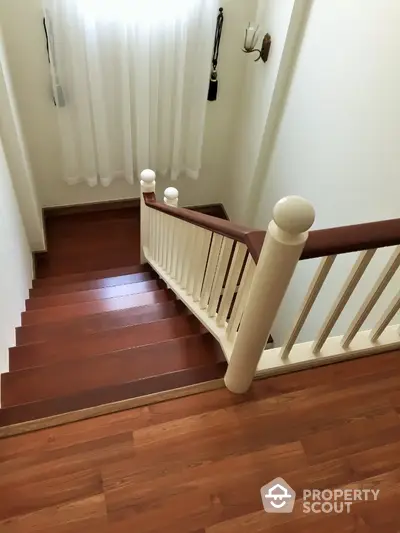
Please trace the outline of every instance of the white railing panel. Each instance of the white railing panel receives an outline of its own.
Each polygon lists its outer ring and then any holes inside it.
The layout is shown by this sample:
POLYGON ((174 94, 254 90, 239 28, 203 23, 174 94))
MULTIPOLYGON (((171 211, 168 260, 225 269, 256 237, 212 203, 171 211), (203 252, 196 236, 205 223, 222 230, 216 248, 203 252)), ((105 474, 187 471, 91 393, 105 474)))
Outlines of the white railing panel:
POLYGON ((400 264, 400 245, 394 251, 387 264, 371 290, 347 331, 343 337, 342 344, 344 348, 348 347, 366 319, 377 302, 386 287, 394 275, 400 264))
POLYGON ((328 256, 321 259, 318 268, 310 285, 299 314, 297 318, 290 334, 287 340, 284 344, 281 351, 281 357, 286 358, 289 354, 298 337, 301 330, 304 325, 309 314, 335 261, 336 256, 328 256))
POLYGON ((360 253, 335 302, 322 327, 318 334, 315 342, 313 346, 313 352, 318 354, 328 337, 346 305, 374 255, 376 250, 372 250, 368 250, 360 253))
POLYGON ((341 346, 342 336, 337 336, 328 338, 322 349, 318 354, 314 354, 312 350, 312 341, 303 343, 295 344, 292 349, 288 358, 282 359, 280 355, 281 348, 276 348, 265 350, 258 364, 257 369, 256 377, 261 377, 295 371, 312 367, 379 353, 400 349, 400 338, 397 331, 398 325, 387 327, 382 335, 379 343, 372 343, 370 339, 371 331, 362 331, 356 334, 351 349, 346 349, 341 346))

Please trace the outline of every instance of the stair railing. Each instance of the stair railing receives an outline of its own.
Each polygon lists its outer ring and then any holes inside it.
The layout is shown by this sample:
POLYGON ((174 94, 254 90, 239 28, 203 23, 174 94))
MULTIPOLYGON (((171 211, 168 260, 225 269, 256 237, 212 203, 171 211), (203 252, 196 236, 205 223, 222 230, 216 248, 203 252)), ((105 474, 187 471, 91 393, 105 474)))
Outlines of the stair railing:
POLYGON ((178 191, 171 187, 165 190, 163 203, 157 202, 155 195, 155 172, 146 169, 141 175, 142 196, 141 231, 143 257, 219 342, 228 362, 225 384, 232 392, 242 393, 248 390, 254 378, 298 369, 342 359, 400 348, 399 328, 389 324, 400 307, 400 292, 395 296, 388 308, 372 330, 360 331, 361 326, 400 265, 400 219, 395 220, 308 232, 314 220, 314 210, 310 203, 302 198, 293 196, 282 199, 276 205, 267 232, 255 230, 187 209, 178 208, 178 191), (321 261, 295 322, 282 347, 265 349, 274 322, 299 260, 321 257, 321 261), (359 252, 358 258, 315 340, 311 342, 297 343, 298 336, 320 292, 337 255, 351 252, 359 252), (344 335, 330 338, 333 327, 357 285, 377 248, 398 245, 383 271, 344 335))

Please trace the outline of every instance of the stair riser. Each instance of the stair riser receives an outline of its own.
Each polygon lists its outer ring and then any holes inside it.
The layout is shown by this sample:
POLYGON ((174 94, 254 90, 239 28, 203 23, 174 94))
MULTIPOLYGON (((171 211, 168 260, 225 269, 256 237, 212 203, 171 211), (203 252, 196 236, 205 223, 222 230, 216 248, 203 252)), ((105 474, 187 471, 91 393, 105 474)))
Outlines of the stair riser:
POLYGON ((68 320, 116 310, 127 309, 131 307, 139 307, 167 301, 173 298, 173 295, 165 290, 161 290, 152 292, 116 298, 111 298, 93 302, 89 302, 46 309, 41 310, 29 311, 22 313, 22 325, 30 325, 55 322, 68 320))
POLYGON ((42 278, 33 280, 33 288, 46 287, 50 286, 65 285, 71 283, 79 282, 88 280, 92 280, 131 274, 147 272, 151 272, 149 265, 135 265, 133 266, 128 266, 110 269, 106 269, 59 276, 42 278))
POLYGON ((167 302, 146 306, 130 308, 105 313, 101 313, 82 318, 59 323, 52 323, 40 325, 24 326, 16 328, 16 345, 19 346, 56 340, 60 343, 67 339, 67 341, 98 332, 119 328, 153 322, 176 316, 182 314, 188 314, 187 308, 179 301, 169 301, 167 302))
POLYGON ((81 291, 69 294, 54 295, 42 297, 32 298, 26 301, 26 307, 27 311, 38 309, 42 309, 85 302, 95 301, 137 294, 159 290, 165 288, 165 284, 158 280, 146 281, 148 282, 133 283, 126 285, 120 285, 86 291, 81 291))
POLYGON ((176 338, 183 337, 201 332, 203 328, 194 316, 180 316, 142 325, 123 328, 98 333, 84 337, 78 340, 71 339, 64 342, 54 341, 50 343, 41 343, 29 346, 10 348, 10 372, 30 368, 53 364, 64 361, 81 360, 88 357, 99 356, 121 350, 154 344, 176 338))
POLYGON ((98 279, 99 280, 91 280, 67 284, 65 285, 58 285, 39 288, 34 288, 30 290, 30 297, 32 298, 48 296, 59 294, 66 294, 81 291, 93 290, 120 285, 150 281, 157 278, 153 273, 147 272, 135 274, 98 279))
POLYGON ((216 363, 216 355, 212 348, 214 341, 209 334, 188 337, 152 346, 120 351, 102 356, 37 368, 2 374, 1 378, 2 390, 2 406, 7 407, 62 396, 66 396, 101 387, 112 386, 131 381, 193 367, 216 363))

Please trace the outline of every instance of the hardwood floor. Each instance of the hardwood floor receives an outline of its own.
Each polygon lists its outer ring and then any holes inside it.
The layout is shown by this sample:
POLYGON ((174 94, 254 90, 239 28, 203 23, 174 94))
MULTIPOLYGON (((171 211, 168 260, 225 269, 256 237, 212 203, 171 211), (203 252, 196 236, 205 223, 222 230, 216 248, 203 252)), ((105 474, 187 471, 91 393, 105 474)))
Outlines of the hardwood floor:
POLYGON ((310 533, 394 533, 400 531, 400 417, 400 354, 396 352, 342 363, 257 381, 246 396, 234 396, 226 390, 219 390, 0 440, 0 533, 126 533, 310 533), (379 500, 353 503, 350 514, 303 514, 301 498, 302 489, 331 489, 336 488, 380 488, 379 500), (283 477, 298 494, 293 514, 266 514, 262 508, 259 488, 278 476, 283 477))

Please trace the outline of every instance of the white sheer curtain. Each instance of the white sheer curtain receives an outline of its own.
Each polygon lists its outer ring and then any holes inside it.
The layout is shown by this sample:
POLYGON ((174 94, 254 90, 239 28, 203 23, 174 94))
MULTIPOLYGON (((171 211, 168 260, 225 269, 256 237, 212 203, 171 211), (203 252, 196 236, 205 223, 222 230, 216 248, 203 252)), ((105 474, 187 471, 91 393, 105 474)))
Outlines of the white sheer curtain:
POLYGON ((199 177, 209 75, 218 2, 214 0, 43 0, 50 45, 52 78, 63 149, 65 179, 70 185, 83 180, 93 187, 99 183, 106 186, 115 178, 124 178, 131 184, 143 168, 154 168, 159 173, 175 180, 178 176, 199 177))

